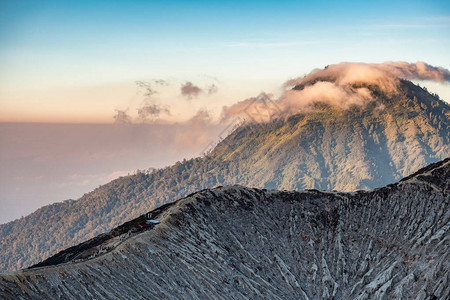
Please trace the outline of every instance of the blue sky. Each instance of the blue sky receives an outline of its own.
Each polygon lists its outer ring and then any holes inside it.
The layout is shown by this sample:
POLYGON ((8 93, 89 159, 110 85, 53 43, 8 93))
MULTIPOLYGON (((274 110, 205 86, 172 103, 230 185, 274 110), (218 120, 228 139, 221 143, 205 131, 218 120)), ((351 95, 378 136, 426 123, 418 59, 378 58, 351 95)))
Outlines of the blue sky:
MULTIPOLYGON (((51 120, 50 106, 56 102, 64 106, 77 106, 77 114, 98 109, 98 118, 106 122, 107 114, 102 112, 119 107, 127 107, 129 98, 121 96, 131 92, 130 82, 153 78, 176 78, 177 82, 197 80, 197 84, 202 84, 202 76, 217 77, 222 84, 221 91, 229 93, 230 97, 222 96, 214 100, 218 106, 263 90, 274 90, 285 80, 305 74, 315 68, 344 61, 381 62, 386 61, 424 61, 436 66, 450 67, 450 3, 445 1, 243 1, 0 1, 0 102, 5 109, 0 114, 0 120, 51 120), (120 95, 122 99, 112 97, 110 106, 82 108, 88 100, 77 102, 66 88, 82 90, 87 88, 108 89, 114 84, 129 88, 120 95), (41 103, 46 104, 46 115, 38 109, 41 103), (24 118, 18 118, 22 111, 24 118), (58 100, 51 96, 58 95, 58 100)), ((105 102, 93 96, 90 102, 105 102)), ((166 99, 167 103, 175 104, 173 99, 166 99)), ((90 122, 97 116, 91 113, 90 122)), ((69 118, 76 120, 76 114, 69 118)))

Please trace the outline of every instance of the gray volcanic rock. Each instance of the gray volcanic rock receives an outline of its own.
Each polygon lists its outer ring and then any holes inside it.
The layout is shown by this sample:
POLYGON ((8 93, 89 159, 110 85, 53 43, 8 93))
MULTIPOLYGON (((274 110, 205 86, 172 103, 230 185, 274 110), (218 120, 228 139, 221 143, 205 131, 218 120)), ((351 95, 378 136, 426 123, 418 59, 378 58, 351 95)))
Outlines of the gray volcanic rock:
POLYGON ((70 259, 71 255, 63 255, 52 262, 61 264, 0 275, 0 297, 6 299, 295 299, 450 299, 449 257, 450 225, 449 193, 450 181, 450 158, 430 166, 395 184, 369 192, 338 193, 313 191, 295 192, 251 189, 239 186, 221 187, 196 193, 151 213, 161 223, 148 227, 140 227, 141 217, 129 223, 119 233, 92 244, 90 255, 95 258, 80 260, 87 247, 74 248, 66 253, 80 254, 76 260, 70 259))

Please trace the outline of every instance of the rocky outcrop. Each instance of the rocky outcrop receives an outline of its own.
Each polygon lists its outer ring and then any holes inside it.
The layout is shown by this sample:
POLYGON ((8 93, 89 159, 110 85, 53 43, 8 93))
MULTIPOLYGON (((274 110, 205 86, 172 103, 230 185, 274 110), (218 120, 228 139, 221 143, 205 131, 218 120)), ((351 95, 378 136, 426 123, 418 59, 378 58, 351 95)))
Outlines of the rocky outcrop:
POLYGON ((449 261, 450 221, 449 196, 450 176, 450 158, 424 169, 398 183, 370 192, 337 193, 312 190, 300 192, 249 189, 239 186, 222 187, 198 192, 152 214, 161 223, 148 227, 138 228, 139 221, 119 234, 97 244, 91 259, 70 259, 54 260, 55 265, 0 275, 0 297, 6 299, 277 299, 448 299, 450 295, 449 261), (102 244, 114 245, 111 250, 99 253, 102 244))

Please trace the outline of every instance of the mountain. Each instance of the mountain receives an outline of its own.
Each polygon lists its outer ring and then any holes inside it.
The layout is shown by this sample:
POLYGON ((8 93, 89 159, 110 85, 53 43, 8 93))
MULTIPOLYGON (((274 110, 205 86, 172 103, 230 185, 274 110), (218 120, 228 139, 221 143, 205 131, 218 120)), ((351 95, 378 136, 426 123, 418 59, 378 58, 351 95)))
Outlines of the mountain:
POLYGON ((228 164, 226 169, 238 171, 232 172, 235 182, 257 187, 300 190, 310 188, 325 190, 351 191, 359 189, 371 189, 392 183, 428 164, 450 156, 450 124, 450 106, 409 81, 401 81, 400 91, 399 95, 392 95, 373 89, 378 101, 372 102, 365 107, 355 106, 348 109, 342 109, 322 104, 318 105, 313 112, 295 115, 285 120, 276 120, 270 123, 252 124, 238 129, 216 148, 212 155, 219 161, 224 161, 228 164))
POLYGON ((30 266, 64 249, 108 231, 135 216, 199 190, 216 186, 238 184, 257 188, 297 190, 310 189, 350 191, 361 189, 371 189, 392 183, 428 164, 450 156, 450 106, 435 96, 409 81, 401 80, 396 94, 384 92, 372 86, 368 87, 376 100, 362 106, 357 105, 344 109, 330 105, 317 103, 313 110, 268 122, 243 124, 217 145, 214 150, 204 157, 179 162, 170 167, 147 174, 140 174, 119 178, 88 193, 76 201, 69 201, 44 207, 26 217, 0 226, 0 270, 15 270, 30 266))
POLYGON ((133 220, 102 236, 62 252, 32 269, 0 276, 0 297, 7 299, 62 299, 154 299, 417 299, 450 299, 449 251, 450 227, 450 158, 429 166, 398 182, 376 190, 345 193, 310 190, 302 192, 251 189, 240 186, 221 187, 201 191, 151 212, 149 216, 160 224, 146 225, 145 215, 133 220))

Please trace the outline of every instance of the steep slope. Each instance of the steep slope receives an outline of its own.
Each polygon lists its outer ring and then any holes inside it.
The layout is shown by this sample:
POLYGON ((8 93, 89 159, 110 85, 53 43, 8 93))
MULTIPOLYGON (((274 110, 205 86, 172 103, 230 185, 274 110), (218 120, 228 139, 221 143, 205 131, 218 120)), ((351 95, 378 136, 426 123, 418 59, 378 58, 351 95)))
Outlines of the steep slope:
MULTIPOLYGON (((311 191, 297 192, 258 190, 235 186, 202 191, 152 213, 152 217, 162 222, 153 227, 136 229, 137 218, 130 230, 96 245, 97 252, 113 244, 115 249, 91 259, 45 267, 0 276, 0 296, 6 299, 77 299, 81 298, 110 299, 118 298, 129 299, 207 299, 446 299, 450 297, 449 249, 450 207, 450 158, 422 170, 398 183, 370 192, 343 193, 311 191)), ((76 254, 87 253, 80 247, 71 251, 76 254)), ((62 255, 52 263, 65 262, 62 255)))
POLYGON ((263 124, 255 124, 238 129, 216 149, 214 154, 230 164, 229 169, 239 169, 234 175, 241 182, 251 186, 284 189, 299 189, 312 188, 326 190, 350 191, 360 189, 373 189, 393 182, 428 164, 450 155, 450 121, 450 107, 421 88, 408 81, 401 81, 399 89, 401 93, 393 95, 384 93, 372 87, 376 100, 365 107, 355 106, 345 110, 325 105, 316 108, 314 112, 290 117, 286 122, 282 120, 263 124))
POLYGON ((308 188, 348 191, 378 187, 394 182, 428 164, 450 156, 450 106, 409 81, 401 81, 400 94, 392 95, 372 89, 377 101, 363 107, 355 106, 345 110, 325 105, 319 106, 312 112, 292 116, 286 120, 275 120, 269 123, 249 124, 240 127, 224 140, 207 156, 178 163, 171 167, 148 174, 140 174, 115 180, 85 195, 77 201, 59 205, 57 211, 50 207, 38 211, 24 218, 0 226, 0 270, 13 270, 23 268, 40 261, 61 250, 93 237, 153 208, 201 189, 222 185, 237 184, 261 188, 302 190, 308 188))

